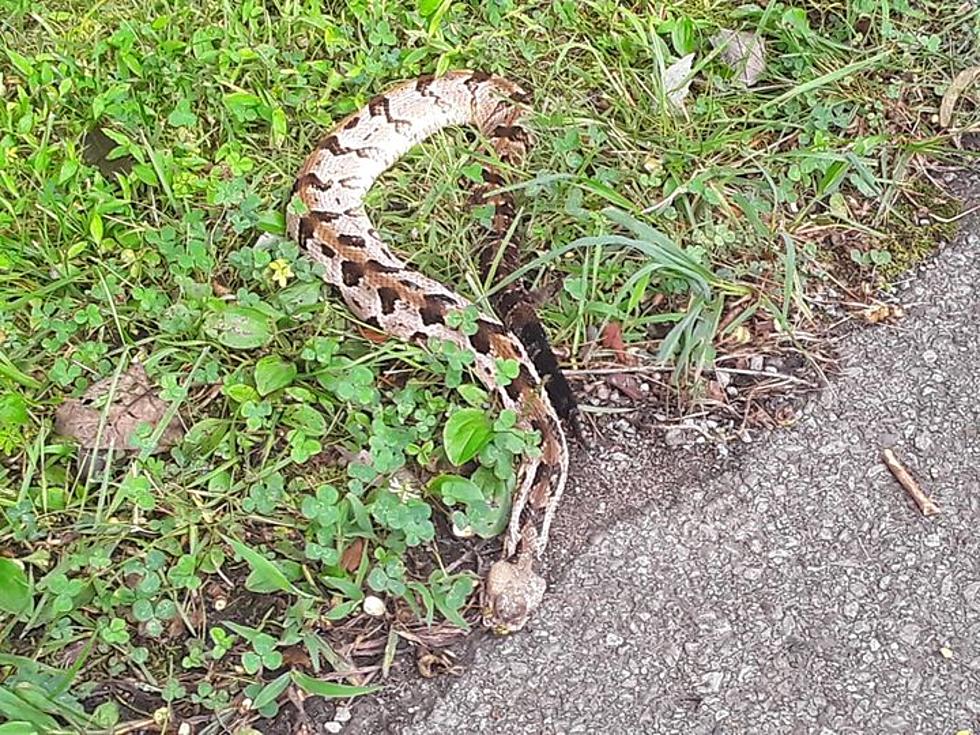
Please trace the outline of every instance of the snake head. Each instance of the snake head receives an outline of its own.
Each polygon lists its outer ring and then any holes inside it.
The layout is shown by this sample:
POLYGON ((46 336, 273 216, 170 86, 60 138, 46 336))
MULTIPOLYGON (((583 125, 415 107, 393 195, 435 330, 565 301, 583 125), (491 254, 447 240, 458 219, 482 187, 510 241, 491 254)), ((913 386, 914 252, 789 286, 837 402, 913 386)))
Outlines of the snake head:
POLYGON ((542 601, 546 587, 546 581, 533 571, 530 554, 518 557, 517 562, 497 561, 491 567, 484 584, 483 601, 483 619, 484 625, 491 628, 500 636, 521 630, 542 601))

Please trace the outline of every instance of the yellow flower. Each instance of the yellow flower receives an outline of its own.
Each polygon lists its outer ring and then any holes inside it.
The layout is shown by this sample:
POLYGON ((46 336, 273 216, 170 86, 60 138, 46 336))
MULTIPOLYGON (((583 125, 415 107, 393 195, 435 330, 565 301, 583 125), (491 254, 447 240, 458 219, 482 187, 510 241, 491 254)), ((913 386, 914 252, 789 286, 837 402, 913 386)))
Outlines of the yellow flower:
POLYGON ((289 263, 283 259, 278 259, 271 262, 268 266, 268 275, 273 282, 284 288, 294 275, 289 263))

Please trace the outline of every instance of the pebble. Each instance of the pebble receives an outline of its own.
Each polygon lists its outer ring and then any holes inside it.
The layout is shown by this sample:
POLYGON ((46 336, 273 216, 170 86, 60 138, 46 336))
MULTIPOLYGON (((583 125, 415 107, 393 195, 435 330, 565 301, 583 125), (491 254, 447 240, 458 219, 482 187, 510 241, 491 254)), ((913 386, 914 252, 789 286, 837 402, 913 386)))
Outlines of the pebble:
POLYGON ((913 443, 916 449, 924 452, 929 450, 932 445, 932 441, 927 434, 920 434, 915 437, 913 443))
POLYGON ((705 675, 701 678, 701 682, 698 688, 698 692, 703 695, 715 694, 720 691, 724 676, 723 672, 717 671, 713 671, 705 675))
POLYGON ((615 633, 609 633, 606 635, 605 642, 606 646, 613 648, 621 646, 625 641, 623 637, 615 633))
POLYGON ((664 438, 666 444, 670 447, 677 447, 681 446, 685 443, 684 432, 683 430, 676 428, 671 428, 666 431, 664 438))

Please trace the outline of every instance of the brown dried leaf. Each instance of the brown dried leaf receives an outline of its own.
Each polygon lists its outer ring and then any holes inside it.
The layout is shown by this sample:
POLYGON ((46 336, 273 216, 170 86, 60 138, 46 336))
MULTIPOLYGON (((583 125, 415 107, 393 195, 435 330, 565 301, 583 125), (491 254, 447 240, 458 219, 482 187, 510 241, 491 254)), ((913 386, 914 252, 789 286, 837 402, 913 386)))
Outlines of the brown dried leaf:
POLYGON ((343 550, 339 564, 347 571, 352 573, 357 570, 361 562, 364 544, 364 539, 358 538, 343 550))
POLYGON ((633 375, 626 373, 614 373, 606 376, 606 382, 632 400, 638 401, 643 399, 644 395, 640 387, 639 383, 633 375))
MULTIPOLYGON (((168 404, 157 396, 149 384, 145 371, 140 363, 133 363, 127 371, 120 376, 113 392, 113 376, 100 380, 89 387, 80 399, 67 399, 55 412, 55 429, 58 434, 75 439, 82 447, 89 449, 98 448, 114 447, 116 451, 136 451, 131 443, 139 427, 146 422, 155 429, 166 413, 168 404), (104 410, 106 415, 100 438, 99 429, 104 410), (112 402, 105 411, 105 402, 111 398, 112 402)), ((182 438, 183 431, 176 415, 162 434, 153 453, 165 452, 182 438)))
POLYGON ((384 343, 390 339, 388 335, 382 332, 357 325, 358 332, 368 341, 378 345, 384 343))
POLYGON ((901 319, 904 315, 904 310, 898 306, 878 303, 867 307, 861 313, 861 317, 867 322, 871 324, 875 324, 894 319, 901 319))
POLYGON ((721 403, 727 403, 727 395, 725 390, 719 382, 712 380, 708 382, 706 392, 707 397, 712 400, 721 403))
POLYGON ((612 351, 617 361, 623 364, 631 364, 632 361, 626 350, 623 338, 621 326, 618 322, 609 322, 604 326, 601 336, 601 342, 604 347, 612 351))
POLYGON ((292 645, 281 650, 284 664, 295 667, 301 667, 307 670, 311 670, 312 664, 310 658, 304 647, 296 645, 292 645))
POLYGON ((424 653, 418 657, 417 664, 419 673, 425 678, 432 678, 444 674, 454 675, 459 676, 463 671, 463 667, 457 664, 455 660, 455 655, 449 651, 441 651, 437 653, 424 653))

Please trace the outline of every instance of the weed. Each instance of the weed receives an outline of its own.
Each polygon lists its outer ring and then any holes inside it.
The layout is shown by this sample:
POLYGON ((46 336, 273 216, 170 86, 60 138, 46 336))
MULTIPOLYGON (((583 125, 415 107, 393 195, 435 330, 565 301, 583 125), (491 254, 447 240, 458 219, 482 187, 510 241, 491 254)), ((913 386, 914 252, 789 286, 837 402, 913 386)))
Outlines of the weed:
MULTIPOLYGON (((740 323, 726 318, 730 302, 747 303, 790 330, 831 231, 859 231, 871 238, 853 265, 882 271, 908 263, 890 224, 923 156, 948 153, 934 114, 952 72, 974 53, 978 11, 942 0, 918 8, 902 1, 743 6, 673 2, 642 13, 620 2, 482 3, 350 1, 342 10, 313 3, 82 3, 72 0, 46 6, 15 0, 5 7, 0 72, 0 606, 0 714, 30 731, 107 731, 122 721, 167 724, 204 711, 216 714, 210 731, 259 714, 272 718, 292 686, 312 695, 347 698, 372 691, 362 670, 384 650, 388 662, 409 620, 467 628, 475 582, 466 537, 493 538, 506 524, 516 464, 538 444, 472 380, 469 354, 437 341, 423 348, 369 338, 323 286, 318 269, 283 237, 283 204, 299 162, 325 128, 397 79, 468 66, 504 73, 534 89, 535 148, 511 178, 522 197, 517 230, 527 251, 522 274, 546 290, 552 273, 560 283, 541 311, 552 336, 573 355, 609 322, 618 322, 627 343, 648 344, 685 379, 711 368, 719 342, 740 323), (158 436, 137 432, 135 446, 85 454, 53 432, 52 409, 137 360, 187 431, 167 453, 153 454, 158 436), (746 89, 709 42, 722 27, 759 33, 769 49, 763 81, 746 89), (684 111, 671 111, 661 73, 689 52, 696 56, 684 111), (378 631, 377 598, 385 615, 380 647, 365 644, 364 630, 378 631)), ((490 212, 467 208, 461 179, 472 178, 488 151, 449 131, 409 153, 368 196, 379 231, 417 266, 480 302, 502 284, 481 281, 473 247, 490 212)), ((473 328, 475 312, 466 309, 449 318, 465 331, 473 328)), ((516 376, 514 363, 497 365, 502 383, 516 376)))

